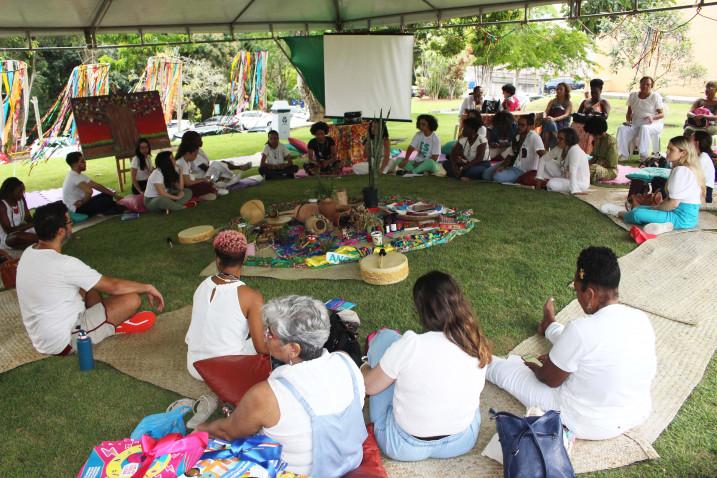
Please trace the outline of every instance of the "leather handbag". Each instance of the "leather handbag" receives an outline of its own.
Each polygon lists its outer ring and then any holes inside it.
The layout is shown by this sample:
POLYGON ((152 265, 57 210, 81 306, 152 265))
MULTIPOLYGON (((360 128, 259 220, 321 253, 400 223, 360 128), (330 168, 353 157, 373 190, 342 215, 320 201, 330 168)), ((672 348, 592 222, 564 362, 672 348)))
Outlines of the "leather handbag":
POLYGON ((540 417, 520 417, 507 412, 495 412, 491 409, 492 417, 496 422, 497 431, 503 454, 504 478, 574 478, 575 474, 563 442, 563 429, 559 412, 550 410, 540 417))

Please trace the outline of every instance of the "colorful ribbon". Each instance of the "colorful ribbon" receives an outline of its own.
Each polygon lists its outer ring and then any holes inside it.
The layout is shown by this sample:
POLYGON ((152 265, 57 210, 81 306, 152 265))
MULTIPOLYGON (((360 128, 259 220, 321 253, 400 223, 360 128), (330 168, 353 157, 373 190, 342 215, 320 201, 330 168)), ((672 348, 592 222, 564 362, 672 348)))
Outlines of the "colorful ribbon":
POLYGON ((277 474, 283 468, 281 460, 281 454, 282 448, 279 443, 264 435, 254 435, 250 437, 237 439, 232 441, 229 448, 205 452, 202 456, 200 460, 210 459, 217 460, 234 458, 255 463, 266 469, 270 478, 276 478, 277 474))

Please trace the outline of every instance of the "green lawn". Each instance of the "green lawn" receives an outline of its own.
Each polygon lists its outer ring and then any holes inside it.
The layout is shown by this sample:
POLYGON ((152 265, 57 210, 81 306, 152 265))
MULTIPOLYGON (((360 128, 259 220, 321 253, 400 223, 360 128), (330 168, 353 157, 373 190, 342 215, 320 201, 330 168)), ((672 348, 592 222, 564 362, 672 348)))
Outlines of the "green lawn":
MULTIPOLYGON (((417 195, 455 207, 473 209, 480 222, 474 231, 444 246, 409 254, 411 277, 402 283, 382 289, 355 281, 285 281, 248 277, 247 282, 270 298, 290 293, 307 294, 325 300, 340 295, 358 304, 357 311, 363 319, 362 334, 383 325, 404 330, 418 327, 409 292, 416 278, 435 267, 453 273, 463 286, 488 337, 494 341, 496 353, 502 354, 533 333, 546 297, 554 295, 560 309, 573 298, 566 285, 572 277, 577 253, 587 245, 606 245, 622 256, 635 248, 626 233, 588 205, 576 199, 561 195, 484 183, 465 184, 448 179, 428 177, 410 179, 382 178, 379 188, 383 194, 417 195)), ((103 364, 91 373, 79 373, 75 358, 49 358, 0 375, 0 388, 3 392, 0 414, 11 434, 0 442, 0 471, 4 477, 51 476, 74 476, 94 444, 100 441, 127 437, 142 416, 160 411, 177 395, 126 376, 103 364)), ((266 204, 303 198, 313 179, 266 183, 258 188, 239 191, 214 202, 168 216, 143 215, 139 220, 124 222, 114 219, 76 234, 67 246, 67 253, 77 256, 105 274, 154 283, 165 295, 169 311, 189 304, 199 280, 198 272, 214 258, 209 243, 168 248, 165 239, 190 226, 201 224, 223 225, 236 216, 243 201, 260 197, 266 204)), ((655 445, 662 459, 591 476, 622 477, 717 476, 717 434, 713 433, 717 415, 717 366, 713 359, 705 378, 655 445)), ((262 134, 207 138, 207 151, 214 157, 233 156, 255 152, 263 140, 262 134)), ((53 186, 64 173, 62 161, 39 166, 28 180, 28 190, 53 186)), ((365 183, 365 177, 345 177, 338 181, 356 197, 365 183)), ((101 171, 110 185, 114 164, 100 160, 90 163, 90 171, 101 171)), ((416 102, 414 111, 440 111, 456 102, 416 102)), ((455 115, 440 114, 440 136, 451 137, 455 115)), ((410 137, 414 129, 409 123, 391 127, 392 137, 410 137)))

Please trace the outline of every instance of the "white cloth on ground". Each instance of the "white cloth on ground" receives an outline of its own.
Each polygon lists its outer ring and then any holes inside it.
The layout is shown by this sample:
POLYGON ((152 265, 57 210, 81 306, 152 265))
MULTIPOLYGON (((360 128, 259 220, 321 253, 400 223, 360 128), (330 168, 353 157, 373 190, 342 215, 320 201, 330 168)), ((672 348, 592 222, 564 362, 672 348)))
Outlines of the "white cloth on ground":
POLYGON ((289 464, 287 470, 299 474, 309 475, 313 462, 313 442, 311 421, 303 407, 286 387, 276 379, 282 376, 295 387, 312 408, 316 415, 327 415, 341 413, 352 403, 354 396, 352 379, 350 373, 355 374, 362 408, 364 403, 365 391, 364 380, 358 367, 351 361, 351 372, 342 357, 338 356, 339 352, 330 353, 324 349, 321 357, 291 365, 284 365, 274 369, 267 381, 279 403, 280 419, 275 426, 263 429, 262 433, 282 444, 282 459, 289 464))
POLYGON ((89 291, 100 281, 101 274, 74 257, 61 254, 51 249, 41 249, 31 246, 23 252, 18 265, 16 283, 18 300, 23 321, 33 345, 38 352, 45 354, 60 354, 70 343, 72 329, 80 314, 85 311, 85 303, 79 290, 89 291))
POLYGON ((408 331, 387 349, 379 364, 384 373, 396 381, 393 400, 393 414, 398 425, 406 432, 414 436, 427 437, 460 433, 467 429, 474 419, 480 402, 480 395, 485 383, 485 367, 480 369, 478 359, 469 355, 447 338, 443 332, 427 332, 419 335, 412 331, 408 331))
POLYGON ((250 336, 248 320, 242 310, 238 295, 238 288, 245 285, 241 280, 224 284, 217 284, 213 281, 213 277, 208 277, 199 285, 194 294, 193 299, 191 321, 185 339, 188 346, 187 357, 187 370, 195 378, 201 381, 201 377, 192 364, 196 361, 214 357, 229 355, 253 355, 257 354, 250 336))

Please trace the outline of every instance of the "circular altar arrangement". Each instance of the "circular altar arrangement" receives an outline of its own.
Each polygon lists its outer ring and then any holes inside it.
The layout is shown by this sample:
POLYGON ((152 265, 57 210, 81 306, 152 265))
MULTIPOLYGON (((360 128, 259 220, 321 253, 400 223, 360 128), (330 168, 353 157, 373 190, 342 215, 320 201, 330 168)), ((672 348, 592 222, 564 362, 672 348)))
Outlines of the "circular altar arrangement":
POLYGON ((364 282, 374 285, 391 285, 402 281, 408 277, 409 271, 408 260, 405 255, 397 252, 389 252, 384 255, 376 253, 367 256, 362 259, 359 264, 361 277, 364 282))
POLYGON ((202 225, 182 230, 178 234, 178 239, 181 244, 192 244, 202 242, 211 239, 214 235, 214 227, 210 225, 202 225))

